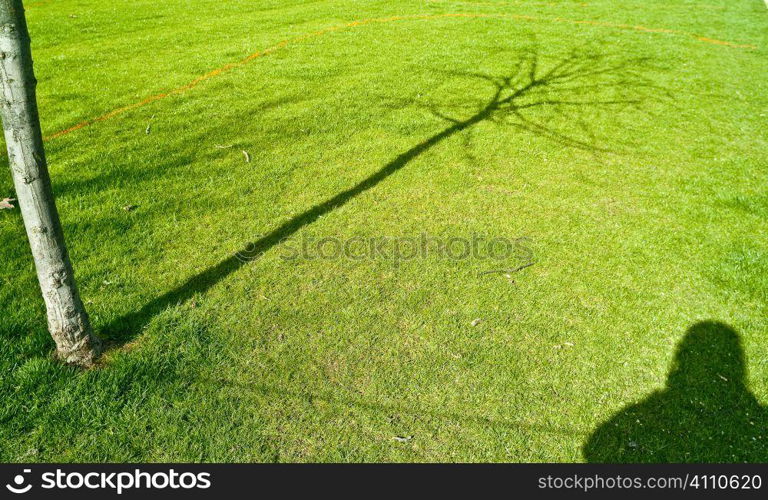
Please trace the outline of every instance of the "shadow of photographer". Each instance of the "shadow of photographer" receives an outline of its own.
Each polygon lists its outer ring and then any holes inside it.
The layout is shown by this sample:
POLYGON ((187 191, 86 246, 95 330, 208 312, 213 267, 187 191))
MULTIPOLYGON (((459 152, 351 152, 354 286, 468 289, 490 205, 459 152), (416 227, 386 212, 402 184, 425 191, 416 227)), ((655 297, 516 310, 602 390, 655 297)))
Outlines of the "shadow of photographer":
POLYGON ((768 411, 758 401, 746 385, 746 372, 744 355, 739 334, 726 324, 715 322, 700 322, 690 328, 679 345, 664 389, 653 393, 640 403, 628 406, 596 429, 582 448, 585 459, 592 463, 685 462, 727 463, 768 461, 768 411))

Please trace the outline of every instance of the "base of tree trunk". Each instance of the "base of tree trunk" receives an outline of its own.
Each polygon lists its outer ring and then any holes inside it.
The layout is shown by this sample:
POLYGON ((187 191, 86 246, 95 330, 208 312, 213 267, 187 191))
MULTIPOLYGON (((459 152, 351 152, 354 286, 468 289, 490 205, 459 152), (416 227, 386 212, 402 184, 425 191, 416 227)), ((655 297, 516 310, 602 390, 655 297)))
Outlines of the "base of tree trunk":
POLYGON ((93 335, 89 335, 82 340, 79 344, 69 349, 57 348, 55 355, 57 359, 67 364, 85 368, 93 366, 95 361, 103 351, 103 342, 97 337, 93 335))

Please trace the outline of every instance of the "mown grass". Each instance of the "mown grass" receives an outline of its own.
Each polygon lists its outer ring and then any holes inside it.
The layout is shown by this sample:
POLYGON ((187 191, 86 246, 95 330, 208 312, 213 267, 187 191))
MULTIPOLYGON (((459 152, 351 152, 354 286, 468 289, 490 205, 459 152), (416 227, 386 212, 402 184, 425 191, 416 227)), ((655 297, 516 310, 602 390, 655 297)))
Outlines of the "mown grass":
MULTIPOLYGON (((701 377, 740 383, 717 369, 744 351, 745 390, 767 403, 768 177, 767 10, 761 1, 650 2, 400 1, 146 1, 63 0, 28 4, 43 126, 46 135, 171 89, 287 38, 360 19, 427 14, 435 17, 364 24, 305 39, 206 80, 193 88, 47 142, 55 192, 79 283, 95 328, 114 343, 99 368, 81 374, 50 360, 52 346, 18 210, 0 212, 0 459, 4 461, 389 461, 768 460, 768 429, 761 415, 744 424, 745 398, 707 398, 692 384, 688 400, 662 409, 643 405, 643 419, 676 418, 691 423, 660 439, 616 414, 665 387, 677 346, 695 323, 709 319, 731 325, 741 342, 725 342, 701 377), (481 274, 490 264, 476 259, 286 259, 290 238, 414 237, 423 233, 441 237, 526 237, 536 264, 513 274, 481 274), (737 48, 700 41, 691 36, 561 22, 557 18, 670 29, 757 48, 737 48), (503 97, 518 91, 511 104, 448 134, 454 122, 469 122, 492 100, 497 84, 506 86, 503 97), (448 13, 528 15, 536 20, 502 17, 436 17, 448 13), (262 256, 244 263, 234 256, 251 242, 262 256), (722 447, 723 434, 752 442, 749 448, 722 447), (545 75, 566 60, 567 80, 545 75)), ((0 175, 0 196, 13 196, 10 174, 0 175)))

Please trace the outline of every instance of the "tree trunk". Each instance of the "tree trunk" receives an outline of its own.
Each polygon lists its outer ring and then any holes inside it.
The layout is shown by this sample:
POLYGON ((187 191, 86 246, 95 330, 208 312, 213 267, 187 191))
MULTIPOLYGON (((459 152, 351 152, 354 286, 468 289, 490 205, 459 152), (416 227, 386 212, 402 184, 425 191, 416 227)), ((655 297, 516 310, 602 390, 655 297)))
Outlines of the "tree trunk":
POLYGON ((51 187, 44 151, 36 100, 36 82, 33 72, 29 37, 21 0, 0 0, 0 82, 2 89, 0 108, 9 161, 19 205, 30 244, 38 278, 47 311, 48 327, 57 347, 57 356, 65 362, 82 366, 90 366, 101 351, 101 341, 93 335, 88 317, 78 293, 51 187))

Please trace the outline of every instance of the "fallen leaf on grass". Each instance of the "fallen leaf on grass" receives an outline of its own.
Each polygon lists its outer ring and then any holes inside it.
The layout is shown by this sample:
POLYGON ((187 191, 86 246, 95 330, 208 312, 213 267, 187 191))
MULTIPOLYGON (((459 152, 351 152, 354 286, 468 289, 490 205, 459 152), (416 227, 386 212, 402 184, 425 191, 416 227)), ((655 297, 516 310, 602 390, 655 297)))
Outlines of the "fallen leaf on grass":
POLYGON ((0 201, 0 209, 12 209, 16 207, 10 203, 16 200, 12 198, 5 198, 0 201))
POLYGON ((476 326, 480 323, 481 323, 482 319, 478 318, 476 319, 475 319, 471 322, 471 326, 475 327, 476 326))
POLYGON ((249 153, 247 151, 243 150, 242 152, 244 156, 246 163, 250 163, 251 159, 251 157, 249 153))
POLYGON ((151 133, 152 123, 155 117, 153 114, 149 121, 145 130, 145 134, 148 135, 151 133))
POLYGON ((394 436, 393 439, 399 442, 407 442, 413 439, 413 438, 412 434, 411 436, 394 436))

